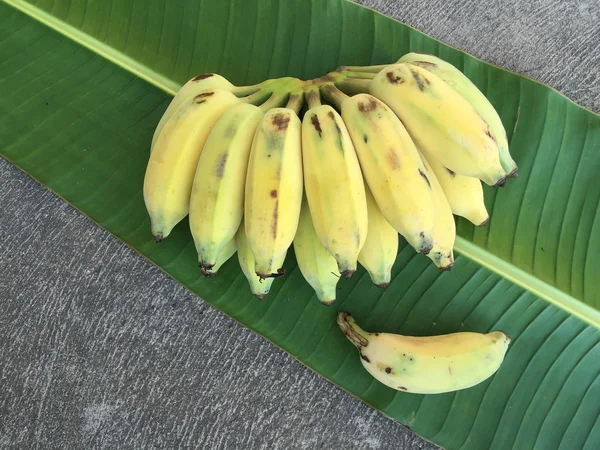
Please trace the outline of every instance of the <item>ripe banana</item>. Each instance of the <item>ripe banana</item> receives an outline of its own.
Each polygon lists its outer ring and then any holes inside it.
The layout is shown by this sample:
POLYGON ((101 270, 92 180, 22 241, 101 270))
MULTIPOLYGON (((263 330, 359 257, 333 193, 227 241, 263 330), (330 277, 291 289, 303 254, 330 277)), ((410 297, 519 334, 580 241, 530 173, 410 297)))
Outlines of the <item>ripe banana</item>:
POLYGON ((518 173, 517 165, 510 155, 508 142, 505 130, 501 119, 493 106, 486 97, 467 76, 451 64, 439 58, 432 55, 420 53, 407 53, 397 62, 402 63, 407 62, 411 64, 416 65, 436 75, 444 81, 454 90, 470 103, 477 112, 489 126, 497 141, 500 161, 507 177, 516 177, 518 173))
POLYGON ((348 98, 334 87, 327 87, 324 91, 333 101, 338 103, 344 120, 355 147, 363 174, 368 186, 385 218, 409 243, 417 251, 425 254, 429 253, 433 244, 433 233, 435 209, 430 184, 425 173, 425 168, 418 152, 408 133, 394 113, 383 102, 368 94, 359 94, 348 98))
POLYGON ((461 216, 467 219, 477 226, 485 226, 489 220, 489 216, 484 201, 484 196, 481 182, 477 178, 464 176, 456 173, 445 167, 434 158, 426 158, 438 181, 451 208, 452 212, 456 215, 461 216))
POLYGON ((244 208, 244 189, 249 156, 255 131, 264 114, 258 106, 242 103, 226 111, 215 124, 203 148, 195 175, 191 196, 189 216, 191 232, 195 243, 201 268, 206 272, 210 272, 226 244, 234 238, 242 220, 244 208))
POLYGON ((445 271, 450 271, 454 263, 453 248, 456 235, 455 223, 451 208, 442 188, 429 164, 425 158, 422 158, 433 193, 435 206, 435 214, 433 236, 433 247, 427 256, 441 269, 445 271))
POLYGON ((398 250, 398 234, 385 218, 381 212, 370 190, 366 187, 365 189, 366 193, 368 216, 368 229, 366 241, 358 256, 358 261, 368 272, 373 283, 379 287, 384 288, 388 286, 391 280, 391 270, 397 256, 398 250))
POLYGON ((170 233, 174 226, 188 214, 190 198, 194 176, 202 148, 214 124, 225 111, 241 101, 227 90, 211 89, 204 91, 182 104, 172 115, 159 134, 153 151, 150 156, 144 180, 144 200, 151 219, 152 232, 157 242, 162 241, 170 233))
POLYGON ((374 378, 393 389, 419 394, 435 394, 461 390, 478 384, 490 377, 497 371, 503 361, 510 342, 509 336, 505 332, 497 331, 486 334, 470 332, 462 332, 444 335, 425 337, 413 337, 387 333, 369 333, 361 329, 347 312, 340 312, 336 321, 345 335, 359 350, 362 365, 374 378))
POLYGON ((255 270, 260 278, 276 277, 283 274, 279 263, 292 242, 297 229, 303 193, 303 183, 301 141, 301 122, 295 112, 288 108, 271 108, 264 116, 257 129, 253 142, 249 160, 245 189, 245 229, 249 244, 255 257, 255 270))
MULTIPOLYGON (((241 268, 249 284, 252 293, 261 301, 270 291, 274 278, 260 279, 255 270, 255 262, 254 257, 246 236, 244 224, 242 223, 239 228, 236 235, 236 239, 238 259, 241 268)), ((287 253, 285 252, 280 255, 274 265, 282 267, 287 253)))
POLYGON ((390 66, 377 74, 370 84, 370 92, 388 105, 398 116, 410 134, 413 140, 426 156, 435 157, 445 166, 457 173, 478 178, 492 186, 503 186, 506 181, 506 176, 499 160, 498 146, 494 135, 488 125, 468 102, 437 76, 415 65, 402 63, 390 66))
POLYGON ((237 246, 236 237, 234 236, 222 249, 219 253, 213 266, 209 268, 203 267, 201 265, 201 272, 205 277, 209 278, 216 275, 221 266, 227 261, 235 254, 237 250, 237 246))
POLYGON ((155 130, 151 145, 151 152, 153 149, 157 139, 162 129, 173 114, 182 104, 188 102, 197 95, 208 89, 219 89, 231 91, 236 87, 222 76, 217 74, 208 73, 199 75, 191 79, 182 86, 178 91, 163 114, 155 130))
POLYGON ((302 123, 302 150, 305 191, 315 230, 321 243, 336 259, 340 273, 348 278, 356 271, 358 255, 366 239, 368 226, 367 219, 367 207, 363 180, 358 160, 350 137, 340 115, 330 105, 319 105, 308 110, 305 114, 302 123))
POLYGON ((304 198, 301 210, 298 227, 293 243, 294 250, 298 266, 304 278, 314 290, 320 302, 328 306, 336 300, 336 286, 340 276, 336 259, 327 251, 320 241, 315 230, 308 203, 304 198))

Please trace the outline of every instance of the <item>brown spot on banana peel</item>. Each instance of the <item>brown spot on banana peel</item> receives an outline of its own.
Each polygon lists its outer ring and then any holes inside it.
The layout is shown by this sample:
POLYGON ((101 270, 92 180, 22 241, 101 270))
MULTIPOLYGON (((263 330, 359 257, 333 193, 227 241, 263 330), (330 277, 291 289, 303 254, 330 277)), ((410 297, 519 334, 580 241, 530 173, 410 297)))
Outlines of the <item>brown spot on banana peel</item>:
POLYGON ((339 135, 341 135, 341 130, 335 118, 335 115, 332 113, 334 112, 329 111, 328 114, 329 118, 330 117, 334 123, 336 130, 339 135))
POLYGON ((223 153, 219 159, 215 169, 215 176, 218 178, 222 178, 224 173, 225 168, 228 157, 228 153, 223 153))
POLYGON ((390 367, 386 367, 385 370, 386 373, 388 374, 392 373, 392 368, 390 367))
POLYGON ((401 169, 400 161, 397 154, 394 150, 395 149, 389 149, 387 155, 387 159, 392 169, 393 170, 397 171, 401 169))
POLYGON ((424 172, 420 169, 418 169, 418 171, 421 177, 427 182, 429 189, 431 189, 431 184, 428 178, 424 172))
POLYGON ((206 98, 211 96, 214 95, 214 91, 207 91, 209 92, 204 92, 199 94, 194 97, 193 101, 196 103, 204 103, 206 100, 206 98))
POLYGON ((191 81, 196 82, 213 76, 215 74, 211 73, 205 73, 207 74, 202 74, 198 75, 191 80, 191 81))
POLYGON ((277 236, 278 220, 278 211, 279 199, 277 198, 274 209, 273 208, 272 219, 273 219, 272 226, 272 235, 275 240, 277 236))
POLYGON ((371 112, 377 109, 378 106, 376 101, 372 98, 369 98, 368 103, 360 102, 358 104, 358 110, 362 113, 366 113, 371 112))
POLYGON ((368 143, 368 137, 365 133, 363 136, 363 141, 366 143, 368 143))
POLYGON ((361 358, 362 359, 368 363, 370 363, 370 359, 365 355, 364 356, 361 352, 360 356, 361 358))
POLYGON ((318 132, 320 138, 322 135, 322 129, 317 115, 315 114, 313 114, 311 118, 311 122, 316 131, 318 132))
MULTIPOLYGON (((437 64, 432 62, 424 61, 411 61, 407 63, 410 64, 411 64, 427 69, 429 66, 429 68, 433 67, 437 67, 437 64)), ((425 53, 421 53, 419 54, 423 54, 425 53)))
POLYGON ((390 71, 386 73, 386 76, 390 84, 399 84, 404 83, 405 80, 401 77, 399 75, 395 75, 393 71, 390 71))
MULTIPOLYGON (((398 386, 399 391, 400 390, 407 391, 408 389, 406 387, 402 386, 398 386)), ((410 429, 410 426, 409 428, 406 424, 405 426, 410 429)))
POLYGON ((419 253, 426 255, 428 255, 433 247, 433 244, 431 238, 426 238, 425 233, 420 231, 419 236, 422 240, 423 240, 419 249, 419 253))
POLYGON ((278 193, 276 189, 275 189, 270 192, 271 199, 272 198, 276 198, 278 197, 278 193))
POLYGON ((453 171, 445 167, 444 167, 446 170, 450 175, 450 176, 454 178, 456 175, 457 174, 453 171))
POLYGON ((285 275, 285 271, 283 268, 279 268, 275 273, 263 274, 261 274, 257 272, 256 273, 260 280, 261 281, 268 278, 273 278, 273 279, 281 277, 285 275))
POLYGON ((290 122, 290 116, 282 113, 276 113, 272 118, 272 124, 277 127, 278 130, 284 130, 288 128, 289 120, 290 122))
POLYGON ((496 137, 495 136, 492 132, 489 126, 487 125, 486 124, 486 128, 484 131, 487 136, 496 143, 497 143, 496 137))
POLYGON ((430 81, 428 79, 417 72, 411 69, 411 73, 418 87, 421 91, 425 91, 426 85, 430 85, 430 81))

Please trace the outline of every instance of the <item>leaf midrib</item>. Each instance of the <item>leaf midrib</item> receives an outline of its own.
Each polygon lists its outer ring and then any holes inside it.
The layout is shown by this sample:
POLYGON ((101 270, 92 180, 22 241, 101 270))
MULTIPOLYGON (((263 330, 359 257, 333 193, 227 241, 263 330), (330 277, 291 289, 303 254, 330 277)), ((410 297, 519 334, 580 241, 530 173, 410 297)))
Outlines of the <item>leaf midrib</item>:
MULTIPOLYGON (((480 265, 567 312, 585 322, 600 329, 600 312, 592 307, 491 253, 457 235, 454 250, 480 265)), ((33 5, 23 0, 2 0, 37 21, 47 26, 129 72, 169 94, 174 96, 181 85, 165 77, 114 48, 102 42, 33 5)), ((558 94, 572 101, 559 92, 558 94)))

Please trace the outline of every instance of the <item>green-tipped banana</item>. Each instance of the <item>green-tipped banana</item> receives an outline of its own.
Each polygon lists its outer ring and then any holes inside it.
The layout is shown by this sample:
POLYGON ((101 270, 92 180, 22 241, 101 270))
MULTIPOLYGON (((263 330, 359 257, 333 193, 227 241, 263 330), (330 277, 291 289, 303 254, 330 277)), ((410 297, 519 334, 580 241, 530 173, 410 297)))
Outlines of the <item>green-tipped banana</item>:
POLYGON ((496 138, 499 152, 500 161, 507 177, 512 178, 518 176, 518 170, 517 165, 510 155, 508 142, 505 130, 501 119, 493 106, 486 97, 476 86, 473 82, 458 69, 451 64, 433 55, 420 53, 408 53, 401 58, 398 62, 403 63, 407 62, 411 64, 416 65, 436 75, 443 80, 454 90, 470 103, 488 125, 496 138))
POLYGON ((237 246, 236 237, 234 236, 221 250, 214 264, 210 267, 201 267, 201 271, 204 276, 208 278, 216 275, 221 266, 227 261, 235 254, 237 250, 237 246))
MULTIPOLYGON (((252 294, 261 300, 270 292, 274 278, 260 279, 255 270, 255 263, 254 256, 250 247, 245 233, 244 224, 242 223, 238 230, 236 237, 238 260, 241 268, 248 282, 252 294)), ((287 253, 282 254, 284 255, 280 255, 278 261, 274 264, 282 268, 287 253)))
POLYGON ((314 290, 320 302, 328 306, 336 300, 336 287, 340 276, 336 259, 327 251, 320 241, 316 233, 308 204, 305 198, 302 205, 298 227, 293 243, 294 249, 298 266, 303 276, 314 290))
POLYGON ((230 92, 218 89, 205 90, 184 103, 173 113, 160 132, 149 160, 145 175, 143 192, 145 202, 151 221, 152 233, 158 242, 167 237, 175 225, 188 214, 190 199, 194 177, 202 149, 214 125, 224 112, 240 102, 238 98, 230 92))
POLYGON ((377 380, 393 389, 418 394, 437 394, 465 389, 480 383, 492 376, 499 368, 505 357, 510 341, 509 336, 503 332, 496 331, 486 334, 470 332, 462 332, 444 335, 424 337, 413 337, 387 333, 369 333, 361 329, 347 312, 339 312, 337 321, 343 333, 358 349, 363 367, 377 380))
POLYGON ((249 154, 256 129, 264 114, 259 107, 249 104, 239 104, 223 114, 214 126, 203 148, 195 175, 190 204, 190 227, 197 251, 201 268, 210 273, 225 245, 234 238, 242 220, 244 207, 244 190, 249 154))

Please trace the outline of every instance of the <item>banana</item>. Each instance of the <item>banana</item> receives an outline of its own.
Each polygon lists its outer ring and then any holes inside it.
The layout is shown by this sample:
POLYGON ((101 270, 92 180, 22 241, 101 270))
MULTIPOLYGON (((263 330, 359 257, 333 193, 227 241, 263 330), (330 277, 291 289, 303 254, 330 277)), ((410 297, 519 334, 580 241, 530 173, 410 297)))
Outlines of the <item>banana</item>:
POLYGON ((367 219, 367 207, 363 180, 358 160, 350 137, 340 115, 330 105, 320 105, 310 109, 305 113, 302 123, 302 150, 305 191, 315 230, 321 243, 336 259, 340 273, 348 278, 356 271, 358 255, 366 239, 368 226, 367 219))
POLYGON ((205 277, 209 278, 216 275, 221 266, 227 261, 236 253, 237 249, 237 243, 235 235, 222 249, 219 254, 213 266, 209 268, 203 267, 201 265, 201 272, 205 277))
MULTIPOLYGON (((245 231, 245 227, 242 223, 237 232, 236 237, 238 260, 241 268, 249 284, 252 294, 256 296, 261 301, 270 291, 274 278, 269 278, 262 280, 259 278, 255 271, 255 265, 254 256, 248 242, 245 231)), ((287 253, 285 252, 279 256, 275 265, 282 267, 287 253)))
POLYGON ((450 206, 453 213, 467 219, 477 226, 485 226, 489 220, 489 216, 484 201, 484 196, 481 182, 477 178, 464 176, 456 173, 445 167, 434 158, 426 158, 437 179, 450 206))
POLYGON ((410 134, 413 140, 426 156, 437 158, 442 164, 457 173, 478 178, 491 186, 503 186, 506 181, 506 176, 499 159, 498 147, 496 139, 489 126, 465 99, 437 76, 415 65, 403 63, 392 65, 378 73, 372 81, 369 88, 370 93, 384 102, 396 113, 410 134))
POLYGON ((185 102, 173 113, 159 134, 153 151, 150 156, 145 175, 143 192, 145 203, 151 219, 152 232, 157 242, 166 238, 176 224, 188 214, 191 193, 194 176, 202 148, 214 124, 225 111, 241 101, 229 91, 217 89, 206 90, 185 102))
POLYGON ((244 208, 244 188, 249 155, 254 135, 264 113, 258 106, 242 103, 226 111, 215 124, 205 144, 199 159, 191 194, 189 215, 190 227, 197 251, 201 268, 209 274, 221 254, 224 246, 234 238, 242 220, 244 208))
POLYGON ((390 108, 381 101, 368 94, 359 94, 349 97, 333 86, 326 86, 323 91, 339 108, 357 153, 364 178, 383 215, 396 231, 400 233, 416 251, 426 254, 430 251, 433 244, 433 233, 435 209, 431 187, 426 175, 424 166, 417 149, 403 125, 390 108))
POLYGON ((431 185, 434 197, 435 209, 435 215, 433 235, 433 247, 427 256, 441 269, 445 271, 451 270, 454 263, 453 247, 456 235, 455 223, 451 208, 442 188, 428 162, 425 158, 421 157, 426 170, 427 177, 431 185))
POLYGON ((368 229, 366 241, 358 256, 358 261, 368 272, 373 283, 379 287, 384 288, 388 286, 391 280, 391 271, 398 252, 398 234, 385 218, 381 212, 370 190, 366 187, 365 189, 366 193, 368 216, 368 229))
POLYGON ((181 105, 189 101, 197 95, 208 89, 220 89, 229 91, 233 91, 235 86, 225 78, 220 75, 212 73, 197 75, 184 84, 179 90, 171 101, 160 120, 155 130, 152 141, 151 150, 152 152, 159 134, 170 118, 181 105))
POLYGON ((303 192, 302 156, 301 151, 301 122, 295 112, 288 108, 272 108, 266 112, 258 127, 252 143, 245 186, 244 221, 247 238, 255 259, 255 271, 260 278, 276 277, 283 274, 280 264, 281 258, 292 243, 298 224, 303 192))
POLYGON ((500 368, 510 343, 509 335, 499 330, 486 334, 470 332, 463 332, 427 337, 413 337, 387 333, 369 333, 361 329, 347 312, 339 312, 337 322, 344 335, 358 348, 363 367, 377 380, 393 389, 418 394, 437 394, 465 389, 480 383, 493 375, 500 368))
POLYGON ((298 227, 293 243, 293 246, 298 266, 304 278, 314 290, 320 302, 328 306, 336 300, 336 286, 340 276, 336 259, 327 251, 320 241, 314 227, 308 202, 304 199, 301 210, 298 227))
POLYGON ((407 62, 411 64, 416 65, 436 75, 444 81, 454 90, 470 103, 477 112, 489 126, 497 141, 500 161, 507 177, 512 178, 518 176, 518 169, 515 162, 510 155, 508 142, 505 130, 501 119, 493 106, 486 97, 467 76, 451 64, 439 58, 432 55, 420 53, 407 53, 397 62, 402 63, 407 62))

